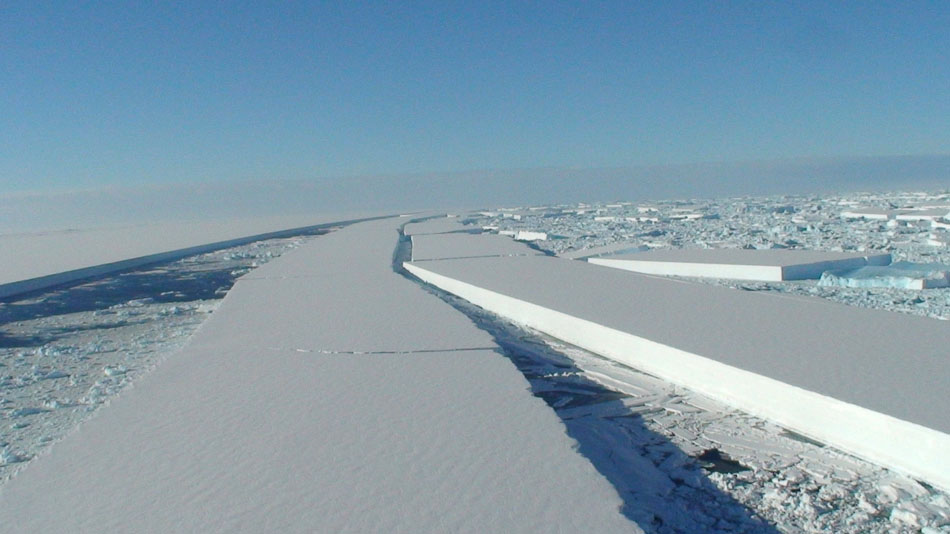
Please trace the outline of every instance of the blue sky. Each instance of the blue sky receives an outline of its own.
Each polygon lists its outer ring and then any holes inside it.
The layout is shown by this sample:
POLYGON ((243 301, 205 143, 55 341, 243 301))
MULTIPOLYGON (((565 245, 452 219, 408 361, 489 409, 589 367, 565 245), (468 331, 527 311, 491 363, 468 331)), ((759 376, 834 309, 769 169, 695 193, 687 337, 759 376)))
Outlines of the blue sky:
POLYGON ((179 182, 287 179, 544 167, 577 168, 676 165, 698 162, 936 154, 950 154, 950 4, 943 2, 382 2, 255 2, 46 2, 5 2, 0 10, 0 192, 179 182))

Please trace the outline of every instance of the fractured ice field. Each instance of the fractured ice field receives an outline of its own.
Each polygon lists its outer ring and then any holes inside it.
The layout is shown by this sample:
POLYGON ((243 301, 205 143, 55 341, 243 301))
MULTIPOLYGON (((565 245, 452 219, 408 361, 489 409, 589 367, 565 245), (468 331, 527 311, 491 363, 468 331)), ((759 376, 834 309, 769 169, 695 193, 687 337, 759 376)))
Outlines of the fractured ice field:
MULTIPOLYGON (((503 208, 471 215, 464 221, 472 227, 507 236, 522 230, 545 232, 550 238, 537 244, 540 248, 569 257, 608 256, 615 251, 688 248, 810 249, 867 254, 892 254, 896 259, 932 263, 946 262, 947 252, 931 244, 935 224, 946 224, 941 220, 903 221, 896 224, 865 224, 840 216, 840 206, 879 203, 913 205, 950 202, 947 193, 912 193, 885 195, 855 195, 826 198, 784 197, 594 205, 503 208), (686 211, 703 215, 685 218, 679 215, 686 211), (649 221, 635 214, 651 213, 649 221)), ((744 416, 745 422, 720 435, 720 441, 734 435, 733 444, 725 446, 741 463, 758 466, 739 476, 717 473, 713 477, 741 500, 788 531, 911 532, 950 529, 947 493, 815 444, 763 422, 744 416), (771 451, 797 445, 805 447, 800 453, 779 455, 781 467, 766 467, 771 451), (836 459, 865 467, 848 476, 832 475, 836 459), (798 441, 772 450, 769 441, 798 441), (815 465, 800 464, 804 458, 823 458, 815 465), (892 484, 905 485, 896 491, 892 484)), ((848 304, 944 319, 950 316, 947 289, 859 288, 825 287, 814 281, 777 283, 695 278, 691 280, 749 290, 772 291, 822 297, 848 304)), ((693 429, 686 431, 679 425, 690 419, 682 410, 672 410, 659 419, 676 427, 677 445, 687 444, 703 434, 693 429)), ((933 322, 933 328, 944 330, 946 323, 933 322)), ((622 387, 623 381, 610 380, 611 387, 622 387)))
MULTIPOLYGON (((950 532, 950 494, 918 480, 860 459, 699 394, 505 319, 438 290, 422 297, 412 295, 419 282, 392 291, 414 305, 370 304, 394 282, 374 265, 337 256, 330 247, 308 255, 283 257, 280 269, 257 271, 244 278, 244 290, 223 300, 233 319, 252 320, 257 306, 285 302, 288 309, 311 309, 310 315, 287 316, 264 337, 249 329, 231 328, 226 350, 237 353, 261 343, 259 357, 279 363, 237 358, 243 369, 256 369, 254 377, 228 375, 229 358, 213 356, 221 375, 177 378, 190 384, 208 383, 210 393, 186 392, 189 398, 228 393, 224 399, 206 398, 230 418, 221 425, 258 429, 260 436, 229 436, 233 443, 252 442, 266 452, 241 466, 266 478, 269 470, 284 472, 295 489, 304 473, 336 469, 324 489, 377 480, 366 487, 373 496, 392 488, 393 451, 405 446, 409 458, 453 458, 451 453, 403 443, 405 436, 394 432, 395 449, 363 442, 379 427, 410 428, 438 443, 458 445, 458 436, 442 436, 445 427, 468 436, 468 454, 478 454, 477 443, 494 441, 458 423, 476 412, 505 415, 493 384, 440 381, 441 363, 482 362, 467 368, 468 376, 493 376, 505 384, 504 399, 518 388, 491 352, 496 350, 515 366, 532 394, 556 415, 578 452, 617 492, 624 516, 646 532, 950 532), (332 436, 344 435, 380 454, 352 466, 349 483, 338 466, 272 465, 271 454, 284 458, 337 443, 332 436), (442 298, 488 335, 439 336, 434 345, 412 311, 430 318, 451 313, 423 300, 442 298), (324 424, 320 442, 281 435, 276 423, 297 425, 294 410, 324 424), (281 403, 282 383, 268 373, 301 387, 308 397, 281 403), (389 390, 393 381, 420 387, 429 401, 389 390), (385 335, 359 341, 363 322, 386 324, 385 335), (456 415, 433 429, 423 424, 430 409, 456 415), (258 415, 248 391, 266 392, 260 403, 275 410, 258 415), (361 289, 333 282, 372 272, 361 289), (452 398, 456 387, 465 400, 461 406, 432 406, 452 398), (335 309, 320 304, 348 295, 357 300, 335 309), (479 341, 445 353, 452 343, 470 336, 479 341), (307 283, 323 262, 332 265, 329 274, 307 283), (327 394, 306 391, 308 374, 327 394), (312 399, 324 398, 332 409, 306 404, 312 399), (348 369, 344 382, 329 375, 348 369), (350 414, 352 421, 340 420, 334 413, 350 414)), ((582 259, 651 250, 724 249, 830 251, 846 256, 892 255, 895 263, 950 264, 947 247, 938 245, 950 229, 935 206, 950 204, 950 194, 938 192, 667 201, 503 208, 409 221, 392 264, 412 259, 421 264, 472 257, 536 258, 545 254, 582 259), (852 217, 861 213, 893 212, 892 218, 852 217), (528 245, 513 239, 519 235, 536 239, 528 245), (470 248, 451 235, 470 236, 470 248)), ((204 318, 219 309, 220 299, 237 275, 305 241, 291 238, 246 246, 100 278, 84 284, 7 299, 0 303, 0 404, 3 481, 91 413, 187 342, 204 318)), ((935 328, 948 328, 950 288, 843 287, 821 285, 818 280, 770 281, 679 277, 683 280, 750 291, 792 294, 929 317, 935 328)), ((413 488, 417 495, 439 495, 438 487, 477 490, 505 464, 497 457, 478 476, 439 483, 433 488, 413 488)), ((442 465, 410 464, 404 475, 466 473, 472 458, 459 457, 442 465)), ((172 471, 204 470, 200 456, 227 457, 227 445, 216 452, 200 446, 167 466, 172 471)), ((372 502, 355 507, 349 525, 371 526, 382 510, 396 510, 405 496, 375 507, 372 502)), ((363 245, 388 262, 398 238, 372 237, 357 229, 363 245)), ((549 493, 538 476, 552 466, 522 472, 520 485, 540 499, 549 493)), ((264 506, 275 496, 292 499, 281 485, 270 487, 248 506, 264 506)), ((360 500, 340 493, 336 507, 325 509, 325 517, 345 518, 344 508, 360 500)), ((469 501, 477 511, 508 509, 483 488, 484 501, 469 501)), ((442 519, 452 525, 479 524, 456 506, 442 519)), ((214 480, 187 489, 207 501, 214 480)), ((403 517, 429 520, 439 523, 417 506, 403 517)), ((327 451, 332 457, 349 462, 359 451, 327 451)), ((425 505, 437 510, 455 496, 440 496, 425 505)), ((117 524, 127 513, 117 512, 100 524, 117 524)), ((116 486, 106 474, 85 473, 105 483, 116 486)), ((214 351, 199 334, 197 350, 214 351)), ((69 466, 69 460, 59 459, 48 466, 69 466)), ((293 516, 280 518, 281 524, 295 525, 293 516)), ((400 525, 396 514, 383 523, 400 525)), ((521 429, 536 429, 534 418, 521 429)), ((298 505, 301 517, 314 515, 298 505)))
POLYGON ((0 300, 0 425, 0 482, 6 482, 20 467, 63 436, 142 374, 148 372, 168 354, 180 348, 208 314, 212 314, 235 279, 308 240, 309 236, 267 240, 105 276, 72 286, 50 289, 0 300))
MULTIPOLYGON (((941 245, 950 237, 950 224, 943 209, 950 205, 950 192, 855 193, 838 195, 788 196, 666 200, 590 204, 495 208, 470 215, 467 220, 471 226, 493 232, 542 231, 549 237, 535 246, 565 258, 606 258, 626 254, 633 259, 638 251, 664 251, 709 249, 794 250, 869 255, 890 253, 893 263, 909 262, 931 266, 933 271, 950 264, 950 248, 941 245), (877 218, 854 218, 855 210, 882 214, 877 218)), ((697 282, 728 286, 750 291, 767 291, 818 297, 851 305, 888 310, 941 319, 950 319, 950 293, 943 288, 907 290, 916 285, 904 274, 904 278, 851 284, 821 285, 815 280, 777 282, 723 278, 690 278, 697 282)))

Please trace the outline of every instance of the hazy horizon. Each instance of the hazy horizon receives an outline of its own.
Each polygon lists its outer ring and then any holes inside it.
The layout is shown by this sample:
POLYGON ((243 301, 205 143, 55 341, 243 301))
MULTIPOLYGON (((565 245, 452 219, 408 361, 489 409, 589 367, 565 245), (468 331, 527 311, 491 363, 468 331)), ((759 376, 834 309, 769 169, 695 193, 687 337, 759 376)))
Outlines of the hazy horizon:
POLYGON ((806 159, 593 169, 549 168, 349 177, 342 179, 230 181, 102 187, 77 190, 34 191, 0 194, 0 233, 151 222, 179 219, 189 220, 339 213, 395 212, 430 209, 454 209, 584 202, 639 201, 685 198, 716 198, 738 196, 795 195, 861 191, 938 190, 950 188, 950 155, 860 158, 806 159))

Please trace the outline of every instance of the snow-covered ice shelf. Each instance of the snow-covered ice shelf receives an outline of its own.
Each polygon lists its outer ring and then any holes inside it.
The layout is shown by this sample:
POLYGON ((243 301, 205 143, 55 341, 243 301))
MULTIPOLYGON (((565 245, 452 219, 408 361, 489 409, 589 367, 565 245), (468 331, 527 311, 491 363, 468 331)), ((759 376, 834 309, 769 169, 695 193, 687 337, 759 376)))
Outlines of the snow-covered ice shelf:
POLYGON ((932 221, 950 218, 950 206, 935 207, 898 209, 864 208, 843 210, 840 215, 846 219, 888 220, 907 221, 932 221))
POLYGON ((0 234, 0 298, 50 287, 154 263, 170 261, 180 258, 267 239, 295 236, 310 231, 321 231, 334 224, 342 224, 358 219, 355 215, 345 221, 338 217, 278 217, 212 221, 179 221, 124 227, 110 227, 27 233, 0 234))
POLYGON ((460 240, 454 232, 443 234, 417 234, 412 236, 412 261, 423 261, 431 259, 519 255, 543 255, 543 253, 529 248, 506 237, 488 234, 468 235, 469 239, 460 240))
POLYGON ((950 496, 946 493, 841 452, 698 394, 536 332, 531 332, 444 292, 441 296, 466 312, 481 327, 491 332, 533 385, 532 389, 557 411, 585 453, 628 499, 628 509, 648 531, 677 532, 756 532, 748 511, 735 515, 737 500, 757 515, 771 520, 781 532, 889 533, 894 532, 936 532, 938 527, 950 528, 950 496), (710 491, 695 466, 700 464, 720 491, 710 491))
POLYGON ((28 461, 63 436, 170 353, 180 348, 206 317, 216 309, 220 300, 238 277, 307 241, 308 236, 268 240, 112 275, 72 286, 0 300, 0 424, 4 425, 0 433, 0 481, 5 482, 28 461))
POLYGON ((574 438, 600 463, 621 492, 631 495, 627 502, 647 531, 678 532, 770 532, 755 522, 755 515, 771 521, 780 532, 817 532, 865 534, 889 534, 950 525, 950 495, 807 439, 703 396, 534 331, 529 331, 457 298, 446 297, 485 329, 490 330, 532 384, 532 389, 559 413, 574 438))
POLYGON ((855 269, 869 265, 882 266, 890 264, 891 256, 887 253, 868 254, 792 249, 749 250, 745 249, 664 249, 630 254, 622 254, 606 257, 587 258, 590 263, 636 272, 661 275, 772 281, 819 279, 825 271, 855 269))
POLYGON ((403 230, 404 235, 409 236, 419 235, 436 234, 470 230, 472 228, 464 226, 458 217, 444 216, 440 215, 406 224, 403 230))
POLYGON ((945 351, 950 344, 950 330, 936 321, 839 306, 809 299, 787 299, 635 274, 564 259, 529 256, 421 262, 406 266, 424 280, 508 318, 668 380, 696 390, 820 440, 946 488, 950 486, 950 419, 945 397, 934 394, 950 386, 950 364, 945 351))
POLYGON ((0 494, 0 523, 15 532, 62 531, 208 532, 229 531, 331 532, 546 531, 639 532, 620 512, 623 502, 615 489, 575 448, 558 416, 527 390, 527 382, 485 332, 391 268, 398 219, 353 225, 314 241, 242 278, 184 349, 170 358, 17 476, 0 494))

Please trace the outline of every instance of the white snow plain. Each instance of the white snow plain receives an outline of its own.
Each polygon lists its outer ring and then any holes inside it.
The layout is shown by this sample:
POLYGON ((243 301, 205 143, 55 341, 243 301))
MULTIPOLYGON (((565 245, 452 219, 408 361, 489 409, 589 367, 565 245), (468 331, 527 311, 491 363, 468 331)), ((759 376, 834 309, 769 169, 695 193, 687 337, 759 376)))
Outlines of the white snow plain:
POLYGON ((529 391, 526 380, 484 332, 413 283, 393 272, 391 264, 398 219, 355 225, 316 240, 242 278, 187 345, 23 471, 0 491, 0 522, 12 532, 69 531, 201 532, 238 531, 426 532, 471 531, 637 532, 641 529, 620 514, 622 501, 615 490, 576 449, 557 416, 529 391))
MULTIPOLYGON (((423 280, 510 319, 780 423, 799 432, 950 489, 950 464, 942 453, 950 449, 950 406, 932 394, 950 387, 950 360, 942 357, 950 343, 950 328, 929 319, 847 307, 814 299, 783 298, 649 276, 559 258, 526 256, 459 259, 408 264, 407 268, 423 280)), ((464 234, 454 234, 459 241, 469 237, 464 234)))
MULTIPOLYGON (((128 226, 68 229, 57 231, 0 233, 0 297, 36 290, 121 270, 266 239, 300 234, 307 229, 317 229, 344 219, 327 215, 323 216, 274 217, 204 221, 174 221, 128 226)), ((347 219, 357 219, 366 215, 354 214, 347 219)))
POLYGON ((467 235, 468 239, 459 240, 455 234, 449 234, 422 235, 416 234, 412 236, 412 261, 423 261, 433 259, 520 255, 543 255, 543 253, 529 248, 506 237, 486 234, 478 235, 467 235))
POLYGON ((629 254, 615 254, 605 258, 596 257, 587 259, 590 263, 648 274, 769 281, 780 281, 810 279, 819 279, 825 271, 854 269, 870 265, 879 266, 891 264, 891 257, 888 253, 868 254, 790 249, 749 250, 743 249, 661 249, 652 251, 629 254))

